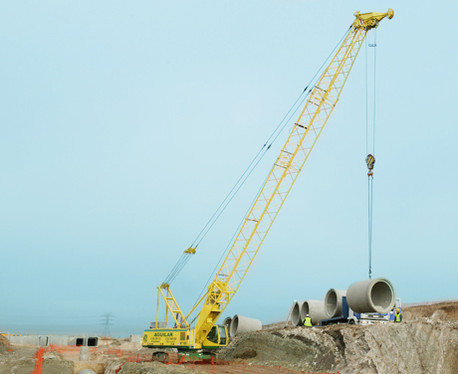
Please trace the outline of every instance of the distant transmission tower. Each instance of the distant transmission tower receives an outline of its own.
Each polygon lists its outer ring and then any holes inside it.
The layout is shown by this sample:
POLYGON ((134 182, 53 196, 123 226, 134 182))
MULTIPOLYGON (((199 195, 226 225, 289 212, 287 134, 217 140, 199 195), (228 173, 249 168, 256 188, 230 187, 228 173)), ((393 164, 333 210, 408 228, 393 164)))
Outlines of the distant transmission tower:
POLYGON ((111 336, 110 326, 113 325, 112 321, 114 317, 115 316, 111 313, 105 313, 101 315, 101 323, 104 327, 103 332, 103 336, 104 336, 108 337, 111 336))

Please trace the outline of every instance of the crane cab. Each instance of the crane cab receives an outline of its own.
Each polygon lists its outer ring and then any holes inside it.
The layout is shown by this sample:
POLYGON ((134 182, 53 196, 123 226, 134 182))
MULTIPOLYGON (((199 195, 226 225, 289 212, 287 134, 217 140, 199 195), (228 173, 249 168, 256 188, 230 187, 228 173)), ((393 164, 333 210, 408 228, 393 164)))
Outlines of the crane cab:
POLYGON ((216 349, 227 346, 229 341, 227 327, 219 325, 214 325, 200 347, 195 343, 195 328, 155 328, 144 330, 142 341, 142 346, 152 348, 166 348, 189 349, 216 349))
POLYGON ((228 336, 227 326, 218 325, 214 325, 210 331, 202 345, 202 348, 209 349, 216 349, 220 347, 226 347, 229 341, 228 336))

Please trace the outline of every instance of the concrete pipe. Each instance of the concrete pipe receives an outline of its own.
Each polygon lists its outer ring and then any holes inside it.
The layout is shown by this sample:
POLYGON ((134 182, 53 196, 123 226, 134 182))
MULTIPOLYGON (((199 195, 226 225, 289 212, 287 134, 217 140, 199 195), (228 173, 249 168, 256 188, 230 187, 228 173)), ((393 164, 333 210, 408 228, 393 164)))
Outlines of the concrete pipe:
POLYGON ((82 346, 80 347, 79 356, 79 361, 88 361, 90 357, 90 353, 89 348, 88 346, 82 346))
POLYGON ((302 322, 308 313, 312 321, 312 324, 317 325, 319 324, 321 320, 329 318, 328 317, 325 311, 324 301, 320 300, 308 300, 303 302, 300 314, 302 322))
POLYGON ((384 278, 380 278, 376 279, 371 279, 355 283, 350 286, 347 291, 347 301, 350 308, 357 313, 388 313, 394 307, 396 299, 394 288, 388 280, 384 278))
POLYGON ((223 321, 222 325, 227 327, 227 332, 228 330, 229 337, 231 337, 230 332, 230 325, 232 321, 232 318, 230 317, 226 317, 223 321))
POLYGON ((337 290, 332 288, 326 293, 324 301, 325 312, 329 318, 340 316, 342 312, 342 297, 347 295, 345 290, 337 290))
POLYGON ((302 305, 303 305, 305 301, 298 301, 294 302, 291 310, 290 317, 291 321, 294 326, 301 326, 303 321, 303 318, 301 318, 301 313, 302 305))
POLYGON ((232 320, 230 326, 230 337, 234 337, 239 334, 248 332, 253 331, 262 330, 262 324, 260 320, 255 319, 242 316, 238 315, 235 315, 232 320))

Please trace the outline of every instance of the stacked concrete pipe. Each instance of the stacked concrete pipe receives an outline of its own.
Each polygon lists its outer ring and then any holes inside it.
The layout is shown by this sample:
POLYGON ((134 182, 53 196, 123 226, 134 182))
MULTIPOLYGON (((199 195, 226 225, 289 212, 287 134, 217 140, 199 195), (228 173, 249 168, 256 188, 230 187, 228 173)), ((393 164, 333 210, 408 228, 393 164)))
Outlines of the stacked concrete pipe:
POLYGON ((320 300, 306 300, 302 305, 300 309, 300 313, 301 321, 305 320, 306 315, 308 314, 312 321, 312 324, 317 325, 319 324, 321 320, 328 318, 325 310, 325 306, 324 301, 320 300))
POLYGON ((396 300, 394 288, 388 280, 384 278, 379 278, 375 279, 371 279, 355 283, 350 286, 347 291, 347 303, 352 310, 357 313, 388 313, 394 307, 396 300))
POLYGON ((294 326, 301 326, 303 323, 303 319, 301 316, 301 311, 302 307, 305 302, 306 301, 295 301, 292 306, 290 316, 291 321, 294 326))
POLYGON ((235 315, 232 320, 230 324, 230 337, 234 337, 239 334, 253 331, 262 330, 262 324, 260 320, 255 319, 242 316, 238 315, 235 315))
POLYGON ((342 311, 342 297, 347 295, 345 290, 337 290, 332 288, 325 294, 324 304, 325 312, 328 318, 336 317, 341 315, 342 311))
POLYGON ((230 327, 232 320, 232 318, 230 317, 226 317, 223 321, 222 325, 227 327, 227 330, 230 337, 231 337, 230 332, 230 327))
POLYGON ((287 325, 291 320, 291 317, 293 309, 297 300, 293 300, 295 301, 291 304, 291 306, 287 315, 286 321, 287 325))

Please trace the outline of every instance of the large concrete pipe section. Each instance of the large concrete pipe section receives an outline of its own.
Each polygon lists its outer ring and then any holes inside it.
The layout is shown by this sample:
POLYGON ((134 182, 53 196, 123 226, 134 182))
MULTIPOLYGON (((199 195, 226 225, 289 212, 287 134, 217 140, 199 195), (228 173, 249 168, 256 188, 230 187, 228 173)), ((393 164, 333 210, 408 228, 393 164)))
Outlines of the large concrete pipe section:
POLYGON ((305 301, 295 301, 293 304, 291 311, 290 316, 291 321, 294 326, 301 326, 303 321, 303 317, 302 319, 301 314, 302 305, 303 305, 305 301))
POLYGON ((238 315, 235 315, 232 320, 230 326, 230 337, 234 337, 239 334, 253 331, 262 330, 262 324, 260 320, 255 319, 242 316, 238 315))
POLYGON ((347 295, 345 290, 337 290, 333 288, 326 293, 324 301, 325 312, 329 318, 340 316, 342 312, 342 297, 347 295))
POLYGON ((307 314, 308 314, 312 321, 312 324, 316 325, 320 324, 320 321, 328 318, 327 314, 325 311, 324 301, 320 300, 306 300, 302 305, 300 310, 300 314, 302 321, 304 320, 307 314))
POLYGON ((227 330, 230 337, 231 337, 230 332, 230 325, 232 321, 232 318, 230 317, 226 317, 223 321, 222 325, 227 327, 227 330))
POLYGON ((396 299, 394 288, 388 280, 384 278, 378 278, 376 279, 371 279, 355 283, 350 286, 347 291, 347 301, 349 306, 354 312, 361 313, 388 313, 394 307, 396 299))

